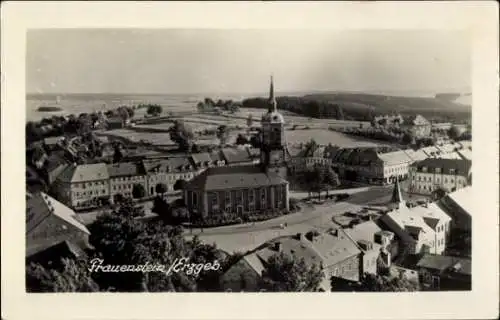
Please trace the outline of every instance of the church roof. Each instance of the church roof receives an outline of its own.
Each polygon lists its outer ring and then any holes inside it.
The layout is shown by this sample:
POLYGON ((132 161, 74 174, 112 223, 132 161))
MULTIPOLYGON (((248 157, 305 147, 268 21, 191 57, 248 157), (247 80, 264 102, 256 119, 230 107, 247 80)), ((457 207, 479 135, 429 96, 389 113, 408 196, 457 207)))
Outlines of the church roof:
POLYGON ((277 174, 264 172, 260 166, 249 166, 217 167, 209 168, 188 182, 187 189, 200 189, 206 191, 211 191, 241 188, 255 188, 283 184, 287 183, 287 181, 283 179, 277 174))

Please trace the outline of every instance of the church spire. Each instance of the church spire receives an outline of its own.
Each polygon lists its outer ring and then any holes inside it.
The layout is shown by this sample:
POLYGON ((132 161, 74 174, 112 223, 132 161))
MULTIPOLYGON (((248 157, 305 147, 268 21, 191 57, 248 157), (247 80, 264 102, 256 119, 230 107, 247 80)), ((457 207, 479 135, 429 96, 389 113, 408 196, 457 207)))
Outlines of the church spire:
POLYGON ((403 205, 405 206, 406 205, 401 193, 399 182, 399 180, 396 176, 396 179, 394 187, 392 194, 391 200, 391 204, 393 204, 397 205, 398 209, 403 205))
POLYGON ((270 80, 270 84, 269 103, 269 112, 276 112, 277 110, 277 104, 274 93, 274 88, 273 75, 271 75, 270 80))

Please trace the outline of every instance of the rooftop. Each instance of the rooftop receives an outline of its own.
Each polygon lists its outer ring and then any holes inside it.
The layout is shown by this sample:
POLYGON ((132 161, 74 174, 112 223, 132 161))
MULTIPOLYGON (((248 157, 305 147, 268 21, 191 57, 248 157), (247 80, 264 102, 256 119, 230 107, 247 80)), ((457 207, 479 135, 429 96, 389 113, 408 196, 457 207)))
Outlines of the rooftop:
POLYGON ((59 175, 58 180, 66 182, 76 183, 81 182, 101 180, 109 179, 109 174, 105 163, 96 163, 98 164, 70 165, 59 175))
MULTIPOLYGON (((31 234, 36 228, 41 223, 51 215, 63 220, 74 227, 78 230, 89 235, 88 229, 80 222, 75 217, 75 212, 63 204, 53 198, 42 192, 34 194, 27 198, 26 211, 26 235, 31 234)), ((27 254, 32 254, 35 249, 39 250, 41 245, 37 244, 27 243, 27 254)))
POLYGON ((412 158, 409 157, 405 151, 401 150, 397 151, 387 153, 379 154, 379 157, 385 164, 390 165, 412 162, 412 158))
POLYGON ((468 176, 471 166, 471 162, 467 160, 459 159, 453 159, 433 158, 429 158, 424 160, 416 162, 411 166, 417 168, 417 171, 422 172, 423 168, 427 168, 427 172, 434 172, 436 168, 441 169, 441 172, 445 174, 454 174, 465 176, 468 176), (456 171, 453 173, 451 171, 452 169, 456 171))
POLYGON ((465 275, 471 275, 471 260, 466 258, 438 255, 424 255, 417 264, 417 267, 431 269, 441 271, 449 271, 454 272, 465 275))
POLYGON ((233 164, 252 161, 252 157, 251 159, 249 152, 245 149, 241 149, 225 148, 221 150, 221 151, 223 159, 225 159, 227 164, 233 164))
POLYGON ((468 186, 453 192, 449 193, 446 197, 446 198, 450 199, 470 215, 473 211, 474 204, 474 200, 471 186, 468 186))
POLYGON ((108 171, 110 177, 131 176, 135 176, 143 174, 144 174, 142 169, 141 171, 141 166, 134 162, 120 162, 122 163, 109 164, 107 165, 108 171))
POLYGON ((258 166, 237 166, 233 167, 218 167, 208 168, 208 169, 192 179, 188 184, 188 188, 194 189, 211 190, 225 190, 231 188, 255 188, 274 185, 283 184, 287 183, 287 181, 281 178, 276 174, 267 174, 258 166))

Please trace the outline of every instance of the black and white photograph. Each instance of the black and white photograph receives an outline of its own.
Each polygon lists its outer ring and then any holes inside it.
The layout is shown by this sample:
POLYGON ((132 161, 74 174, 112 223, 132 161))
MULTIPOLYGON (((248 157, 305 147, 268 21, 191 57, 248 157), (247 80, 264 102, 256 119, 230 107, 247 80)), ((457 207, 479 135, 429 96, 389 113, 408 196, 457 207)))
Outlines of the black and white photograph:
POLYGON ((98 27, 28 28, 25 33, 24 125, 24 146, 15 146, 24 159, 25 185, 24 285, 25 294, 72 293, 165 293, 163 300, 178 293, 260 293, 264 297, 279 293, 309 293, 337 295, 358 293, 423 295, 441 292, 470 293, 484 262, 473 258, 479 229, 473 227, 478 216, 489 216, 496 227, 498 207, 479 213, 474 203, 485 189, 475 180, 477 169, 486 170, 474 150, 487 148, 476 136, 476 122, 472 123, 477 91, 473 90, 473 33, 464 29, 328 29, 259 27, 258 22, 254 28, 138 27, 98 27))

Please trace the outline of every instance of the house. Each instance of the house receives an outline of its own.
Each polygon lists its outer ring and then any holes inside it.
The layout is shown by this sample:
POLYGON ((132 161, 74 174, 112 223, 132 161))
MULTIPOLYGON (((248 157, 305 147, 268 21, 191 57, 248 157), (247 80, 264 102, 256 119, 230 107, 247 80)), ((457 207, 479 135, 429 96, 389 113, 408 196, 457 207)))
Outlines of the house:
POLYGON ((419 273, 420 281, 424 291, 442 291, 465 290, 471 290, 471 259, 458 257, 434 255, 427 254, 423 256, 417 264, 417 269, 419 273))
POLYGON ((241 260, 230 268, 220 279, 224 290, 230 289, 234 291, 257 291, 261 288, 262 278, 266 276, 266 272, 271 256, 283 253, 302 261, 309 266, 323 266, 324 278, 320 285, 320 291, 330 291, 330 280, 331 276, 357 281, 360 275, 360 256, 361 252, 356 245, 342 230, 338 229, 322 233, 312 231, 305 234, 301 233, 291 236, 285 236, 270 241, 253 252, 244 256, 241 260))
POLYGON ((213 161, 208 152, 204 152, 206 153, 194 153, 190 155, 191 160, 194 165, 196 168, 198 173, 200 173, 206 169, 215 166, 217 166, 217 162, 213 161))
POLYGON ((413 115, 411 116, 407 116, 403 117, 403 123, 399 127, 403 130, 409 130, 413 136, 420 137, 428 137, 431 133, 431 123, 421 115, 413 115))
POLYGON ((325 147, 314 144, 310 144, 303 149, 295 156, 291 159, 290 164, 290 168, 293 173, 299 174, 312 169, 317 165, 328 167, 332 166, 332 159, 328 155, 325 147))
POLYGON ((443 210, 438 204, 434 203, 429 203, 421 206, 417 206, 410 209, 412 213, 420 216, 424 219, 425 223, 434 230, 435 236, 434 242, 436 246, 434 254, 442 254, 445 252, 450 235, 451 225, 451 218, 443 210))
POLYGON ((110 192, 110 200, 113 202, 117 200, 118 195, 128 198, 134 197, 132 193, 134 185, 138 184, 143 186, 145 194, 146 196, 147 184, 146 175, 142 164, 133 162, 120 162, 122 163, 108 164, 107 168, 109 176, 110 192))
POLYGON ((362 253, 361 258, 361 274, 369 273, 374 274, 378 274, 378 268, 377 264, 379 258, 382 258, 384 263, 389 268, 391 264, 391 256, 387 249, 394 236, 391 232, 382 230, 374 221, 366 221, 349 228, 344 229, 345 233, 355 242, 362 253), (384 256, 380 256, 382 252, 384 256))
POLYGON ((57 153, 51 153, 46 162, 45 161, 44 172, 45 178, 49 185, 51 185, 64 170, 69 165, 67 161, 57 153))
POLYGON ((58 145, 66 138, 63 136, 57 136, 55 137, 48 137, 44 138, 43 142, 44 146, 47 150, 53 150, 57 149, 58 145))
POLYGON ((216 215, 226 213, 263 213, 269 210, 288 210, 289 201, 288 182, 274 173, 266 173, 258 166, 246 166, 235 167, 215 167, 209 168, 191 180, 187 185, 184 191, 184 196, 186 205, 191 212, 205 217, 211 215, 216 215))
POLYGON ((438 249, 436 235, 435 231, 429 226, 422 216, 413 211, 407 207, 405 202, 402 197, 398 181, 396 181, 391 202, 393 209, 382 216, 379 220, 387 230, 393 232, 400 242, 400 247, 405 250, 405 254, 414 255, 427 252, 429 253, 438 254, 438 249))
POLYGON ((68 166, 59 174, 54 183, 54 188, 57 195, 58 199, 67 205, 75 209, 80 209, 94 207, 99 205, 104 201, 108 200, 110 196, 109 183, 109 176, 106 164, 101 163, 91 164, 77 165, 73 164, 68 166))
POLYGON ((42 192, 38 192, 27 196, 26 209, 26 257, 27 261, 40 262, 48 262, 52 260, 57 260, 61 257, 53 252, 62 252, 57 248, 66 246, 68 250, 62 250, 73 252, 76 256, 80 256, 83 250, 89 247, 88 238, 90 233, 86 227, 75 218, 75 212, 60 202, 42 192))
POLYGON ((454 192, 449 193, 446 196, 439 200, 439 206, 451 217, 452 221, 452 227, 458 229, 466 231, 471 231, 471 220, 473 209, 473 205, 474 199, 471 186, 467 186, 454 192))
POLYGON ((460 189, 470 184, 470 176, 471 162, 463 159, 453 159, 429 158, 412 164, 410 170, 410 180, 409 191, 413 193, 431 195, 436 189, 442 189, 448 192, 460 189))
POLYGON ((345 148, 335 153, 332 165, 342 178, 347 180, 356 181, 372 184, 388 184, 393 182, 397 179, 402 180, 407 178, 408 174, 408 169, 413 160, 402 150, 395 150, 387 151, 381 148, 373 147, 361 147, 359 148, 345 148))
POLYGON ((164 184, 168 192, 172 192, 175 191, 174 187, 179 180, 189 181, 195 176, 198 171, 188 156, 183 156, 181 157, 175 157, 164 159, 146 159, 141 162, 147 176, 147 194, 151 197, 156 196, 156 186, 159 184, 164 184))

